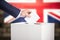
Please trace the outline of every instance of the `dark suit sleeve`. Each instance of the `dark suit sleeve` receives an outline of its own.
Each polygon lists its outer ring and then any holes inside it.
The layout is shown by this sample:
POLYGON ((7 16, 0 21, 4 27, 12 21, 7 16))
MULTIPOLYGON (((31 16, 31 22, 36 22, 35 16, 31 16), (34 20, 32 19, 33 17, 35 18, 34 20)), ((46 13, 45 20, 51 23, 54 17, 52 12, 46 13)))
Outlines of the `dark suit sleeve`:
POLYGON ((20 10, 6 2, 7 1, 1 0, 3 1, 0 0, 0 9, 6 12, 16 18, 20 12, 20 10))

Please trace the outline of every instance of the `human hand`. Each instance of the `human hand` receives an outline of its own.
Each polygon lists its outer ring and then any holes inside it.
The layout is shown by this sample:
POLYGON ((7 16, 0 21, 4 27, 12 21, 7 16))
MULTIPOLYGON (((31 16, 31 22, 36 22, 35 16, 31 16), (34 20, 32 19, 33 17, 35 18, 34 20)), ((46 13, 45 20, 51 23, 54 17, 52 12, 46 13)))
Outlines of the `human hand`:
POLYGON ((24 10, 22 10, 20 16, 23 17, 29 17, 30 19, 31 15, 30 17, 31 11, 27 9, 24 10))

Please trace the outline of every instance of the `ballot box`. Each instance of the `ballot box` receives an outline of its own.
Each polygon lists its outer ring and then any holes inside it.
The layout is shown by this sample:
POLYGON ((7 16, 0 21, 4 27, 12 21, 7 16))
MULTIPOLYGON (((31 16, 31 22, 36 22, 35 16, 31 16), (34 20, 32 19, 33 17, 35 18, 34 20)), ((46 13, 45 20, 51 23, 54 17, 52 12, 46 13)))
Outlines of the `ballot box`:
POLYGON ((11 24, 11 40, 54 40, 54 23, 46 23, 34 24, 26 24, 14 23, 15 24, 11 24))

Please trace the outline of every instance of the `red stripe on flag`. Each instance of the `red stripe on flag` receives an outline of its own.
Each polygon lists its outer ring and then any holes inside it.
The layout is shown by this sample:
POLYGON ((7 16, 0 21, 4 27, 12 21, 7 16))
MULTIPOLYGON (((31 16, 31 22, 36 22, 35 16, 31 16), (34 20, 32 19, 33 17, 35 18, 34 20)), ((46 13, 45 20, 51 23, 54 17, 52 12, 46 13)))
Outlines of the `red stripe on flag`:
POLYGON ((53 13, 54 12, 50 12, 48 13, 60 19, 60 15, 59 17, 58 15, 53 13))

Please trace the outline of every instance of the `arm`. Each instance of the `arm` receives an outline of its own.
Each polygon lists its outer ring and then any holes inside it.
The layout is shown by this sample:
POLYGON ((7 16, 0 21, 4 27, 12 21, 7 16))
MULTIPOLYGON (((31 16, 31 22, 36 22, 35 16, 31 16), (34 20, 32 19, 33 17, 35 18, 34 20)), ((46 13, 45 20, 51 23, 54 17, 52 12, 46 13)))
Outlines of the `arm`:
POLYGON ((0 9, 1 9, 11 15, 16 18, 19 14, 20 12, 20 10, 6 2, 7 1, 1 0, 0 1, 0 9))
MULTIPOLYGON (((6 13, 4 13, 4 23, 13 23, 14 22, 15 24, 15 20, 17 22, 19 22, 17 21, 22 22, 22 20, 19 18, 15 18, 12 16, 6 13)), ((27 9, 23 10, 22 10, 20 14, 21 19, 22 18, 29 17, 30 18, 31 11, 27 9)), ((24 18, 23 21, 23 22, 25 22, 24 18)))

